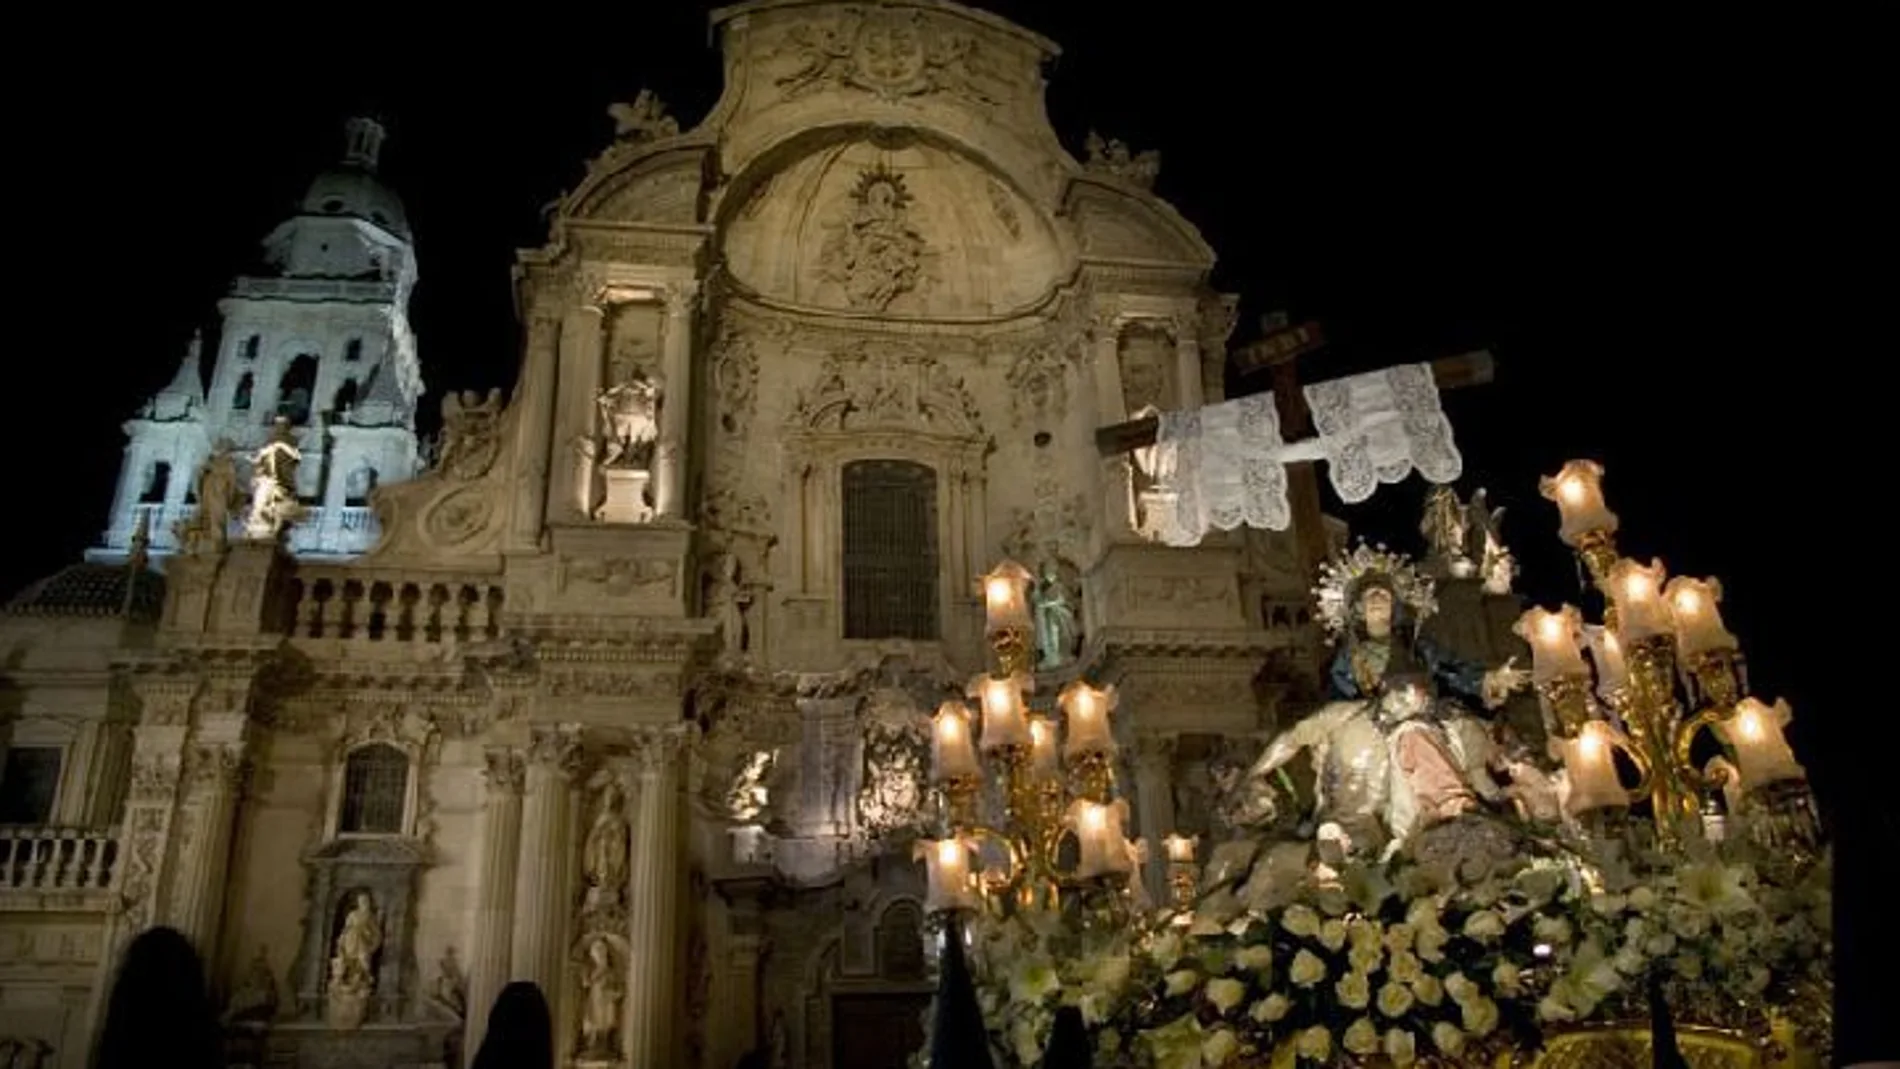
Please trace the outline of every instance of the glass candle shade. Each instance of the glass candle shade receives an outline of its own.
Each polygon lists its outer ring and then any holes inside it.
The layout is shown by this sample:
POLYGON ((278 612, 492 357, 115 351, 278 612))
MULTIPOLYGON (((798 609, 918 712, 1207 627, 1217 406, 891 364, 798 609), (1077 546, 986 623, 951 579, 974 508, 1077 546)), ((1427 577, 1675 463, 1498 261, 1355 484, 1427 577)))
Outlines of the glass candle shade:
POLYGON ((1099 690, 1080 679, 1066 686, 1058 697, 1058 704, 1063 711, 1066 725, 1065 756, 1072 757, 1087 753, 1113 753, 1115 749, 1109 716, 1118 701, 1114 686, 1099 690))
POLYGON ((1712 651, 1736 649, 1739 644, 1735 636, 1725 628, 1718 606, 1721 596, 1721 586, 1716 579, 1700 580, 1679 576, 1669 580, 1664 589, 1674 622, 1679 657, 1687 660, 1712 651))
POLYGON ((1032 717, 1029 721, 1032 774, 1039 779, 1054 779, 1060 774, 1060 762, 1057 727, 1047 717, 1032 717))
POLYGON ((1557 505, 1560 512, 1560 539, 1567 545, 1575 547, 1586 535, 1597 532, 1612 534, 1618 529, 1618 517, 1606 507, 1601 488, 1602 466, 1592 460, 1573 460, 1566 463, 1556 475, 1544 477, 1539 484, 1540 494, 1557 505))
POLYGON ((1174 833, 1167 836, 1163 841, 1167 859, 1174 864, 1188 864, 1194 862, 1199 838, 1174 833))
POLYGON ((934 782, 942 783, 957 778, 974 778, 981 775, 975 751, 968 708, 960 702, 947 701, 941 704, 933 720, 932 773, 934 782))
POLYGON ((914 847, 914 858, 923 861, 926 869, 926 909, 931 912, 977 908, 980 902, 973 872, 970 849, 962 839, 952 838, 941 840, 918 840, 914 847))
POLYGON ((1028 594, 1033 578, 1028 569, 1014 561, 1004 560, 979 580, 984 600, 987 632, 991 634, 1007 630, 1028 630, 1031 626, 1031 613, 1028 594))
POLYGON ((1596 673, 1598 694, 1606 697, 1624 688, 1628 681, 1628 669, 1622 645, 1614 631, 1601 625, 1591 625, 1584 629, 1596 673))
POLYGON ((1030 740, 1023 694, 1030 682, 1022 676, 998 677, 985 674, 974 677, 969 684, 968 694, 979 701, 982 720, 981 747, 986 752, 1007 746, 1029 746, 1030 740))
POLYGON ((1717 725, 1717 730, 1725 742, 1733 748, 1741 789, 1747 791, 1781 780, 1806 778, 1806 772, 1796 759, 1785 737, 1785 728, 1792 720, 1792 709, 1785 700, 1779 700, 1771 707, 1752 696, 1739 702, 1731 716, 1717 725))
POLYGON ((1654 560, 1647 567, 1627 558, 1619 560, 1612 568, 1609 577, 1610 593, 1617 615, 1618 637, 1625 646, 1654 636, 1674 634, 1675 627, 1669 604, 1663 594, 1666 571, 1660 560, 1654 560))
POLYGON ((1075 874, 1080 880, 1125 873, 1134 866, 1124 831, 1127 815, 1127 801, 1118 799, 1105 804, 1079 799, 1071 805, 1066 823, 1078 840, 1078 861, 1075 874))
POLYGON ((1568 677, 1588 676, 1588 668, 1583 659, 1580 644, 1582 624, 1580 611, 1572 605, 1565 605, 1554 612, 1537 606, 1525 612, 1512 629, 1529 644, 1532 652, 1532 675, 1534 683, 1541 684, 1568 677))
POLYGON ((1614 728, 1602 721, 1590 721, 1580 730, 1576 738, 1552 741, 1561 754, 1568 781, 1566 808, 1573 815, 1594 809, 1630 805, 1630 791, 1621 784, 1614 758, 1615 749, 1626 744, 1614 728))

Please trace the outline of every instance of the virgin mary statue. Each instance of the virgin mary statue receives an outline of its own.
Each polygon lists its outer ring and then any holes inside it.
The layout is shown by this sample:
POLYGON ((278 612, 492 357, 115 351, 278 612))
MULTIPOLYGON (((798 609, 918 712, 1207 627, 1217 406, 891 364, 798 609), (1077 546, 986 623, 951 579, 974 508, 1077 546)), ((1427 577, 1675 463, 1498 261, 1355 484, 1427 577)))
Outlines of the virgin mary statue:
POLYGON ((1329 703, 1273 740, 1247 777, 1257 810, 1273 808, 1257 800, 1270 790, 1267 778, 1303 749, 1313 750, 1317 818, 1334 826, 1354 854, 1394 853, 1415 830, 1477 808, 1473 779, 1483 777, 1440 722, 1462 714, 1461 701, 1494 709, 1530 679, 1509 661, 1495 669, 1455 658, 1419 633, 1419 627, 1436 609, 1433 584, 1402 556, 1363 545, 1323 566, 1316 593, 1319 617, 1336 649, 1328 670, 1329 703))

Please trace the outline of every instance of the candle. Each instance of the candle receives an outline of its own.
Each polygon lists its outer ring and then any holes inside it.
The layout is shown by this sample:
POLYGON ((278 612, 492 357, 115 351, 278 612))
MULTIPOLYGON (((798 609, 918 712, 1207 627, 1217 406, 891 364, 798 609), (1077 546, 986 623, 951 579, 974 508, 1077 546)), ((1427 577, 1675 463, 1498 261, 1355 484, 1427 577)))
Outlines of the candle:
POLYGON ((1663 591, 1671 607, 1677 639, 1679 655, 1686 659, 1717 650, 1735 650, 1738 645, 1737 638, 1726 629, 1717 606, 1721 598, 1720 582, 1712 578, 1706 581, 1679 576, 1669 580, 1663 591))
POLYGON ((1591 721, 1583 726, 1576 738, 1553 742, 1560 752, 1568 779, 1567 808, 1573 814, 1609 806, 1625 806, 1629 804, 1629 792, 1621 783, 1614 761, 1614 748, 1621 743, 1616 731, 1603 721, 1591 721))
POLYGON ((1668 603, 1663 596, 1663 583, 1666 573, 1661 560, 1654 560, 1646 567, 1628 559, 1621 559, 1611 568, 1609 576, 1610 592, 1616 611, 1619 637, 1625 646, 1653 636, 1671 634, 1675 629, 1668 603))
POLYGON ((967 708, 960 702, 947 701, 942 703, 933 719, 933 780, 940 783, 956 778, 973 778, 981 775, 973 745, 967 708))
POLYGON ((1785 700, 1778 700, 1772 708, 1752 696, 1738 703, 1731 717, 1717 725, 1719 734, 1734 749, 1741 788, 1744 792, 1780 780, 1805 778, 1806 772, 1796 759, 1784 736, 1784 729, 1792 718, 1792 709, 1785 700))
POLYGON ((1557 504, 1560 512, 1560 540, 1574 548, 1584 536, 1596 532, 1612 534, 1618 529, 1618 517, 1607 508, 1601 490, 1602 466, 1591 460, 1573 460, 1566 463, 1555 476, 1547 476, 1540 480, 1539 489, 1541 495, 1557 504))
POLYGON ((997 677, 984 674, 973 677, 968 688, 969 696, 978 699, 982 717, 981 747, 987 752, 1006 746, 1026 746, 1030 742, 1022 693, 1029 682, 1023 677, 997 677))
POLYGON ((1059 776, 1060 762, 1057 741, 1058 732, 1054 724, 1046 717, 1034 717, 1028 722, 1031 741, 1031 769, 1036 778, 1051 779, 1059 776))
POLYGON ((1198 838, 1174 833, 1164 838, 1164 846, 1168 860, 1175 864, 1190 864, 1194 862, 1198 838))
POLYGON ((968 847, 960 838, 941 840, 918 840, 914 847, 913 857, 925 863, 927 884, 926 909, 932 912, 977 908, 978 900, 968 847))
POLYGON ((1065 756, 1072 757, 1087 753, 1115 753, 1115 747, 1108 715, 1116 706, 1117 696, 1114 686, 1098 690, 1080 679, 1066 686, 1057 699, 1065 715, 1067 733, 1065 756))
POLYGON ((1599 695, 1607 697, 1623 689, 1627 685, 1628 670, 1621 644, 1614 631, 1601 625, 1592 625, 1584 629, 1597 675, 1597 691, 1599 695))
POLYGON ((1006 630, 1028 630, 1032 624, 1027 592, 1034 577, 1025 567, 1013 561, 1005 560, 980 579, 985 605, 987 633, 992 634, 1006 630))
POLYGON ((1107 804, 1078 800, 1071 805, 1067 824, 1077 837, 1079 850, 1076 878, 1085 879, 1126 872, 1133 866, 1130 851, 1123 831, 1127 815, 1127 801, 1119 799, 1107 804))
POLYGON ((1523 614, 1514 626, 1513 631, 1527 641, 1532 649, 1532 676, 1535 683, 1541 684, 1565 677, 1587 676, 1588 672, 1580 651, 1581 615, 1575 606, 1565 605, 1554 612, 1535 606, 1523 614))

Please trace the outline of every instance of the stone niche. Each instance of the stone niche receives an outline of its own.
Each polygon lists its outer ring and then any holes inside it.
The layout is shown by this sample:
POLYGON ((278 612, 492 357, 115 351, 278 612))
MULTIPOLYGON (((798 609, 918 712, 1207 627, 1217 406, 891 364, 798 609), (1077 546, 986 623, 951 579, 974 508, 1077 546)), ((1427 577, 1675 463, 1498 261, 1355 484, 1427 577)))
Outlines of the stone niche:
POLYGON ((382 929, 382 945, 373 964, 375 984, 368 1022, 397 1023, 412 999, 416 968, 414 946, 416 885, 419 873, 433 862, 427 843, 406 837, 342 838, 331 841, 305 857, 309 881, 304 937, 294 976, 298 1017, 308 1020, 322 1019, 330 962, 344 915, 357 894, 369 893, 382 929))

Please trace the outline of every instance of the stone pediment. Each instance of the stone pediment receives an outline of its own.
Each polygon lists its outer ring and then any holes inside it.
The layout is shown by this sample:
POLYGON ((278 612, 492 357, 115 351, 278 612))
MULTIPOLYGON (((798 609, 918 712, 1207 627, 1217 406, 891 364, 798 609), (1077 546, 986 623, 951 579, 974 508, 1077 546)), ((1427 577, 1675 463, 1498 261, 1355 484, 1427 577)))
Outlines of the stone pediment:
POLYGON ((1163 201, 1111 179, 1090 177, 1075 178, 1065 198, 1064 215, 1071 220, 1083 260, 1104 260, 1184 267, 1201 272, 1211 269, 1216 256, 1195 228, 1163 201))
POLYGON ((616 143, 593 162, 582 184, 558 204, 563 217, 624 223, 691 224, 701 222, 701 193, 709 146, 683 138, 675 142, 649 143, 616 143))
POLYGON ((420 866, 434 863, 433 851, 426 841, 401 837, 343 837, 328 842, 306 854, 306 862, 317 865, 384 866, 420 866))

